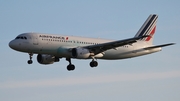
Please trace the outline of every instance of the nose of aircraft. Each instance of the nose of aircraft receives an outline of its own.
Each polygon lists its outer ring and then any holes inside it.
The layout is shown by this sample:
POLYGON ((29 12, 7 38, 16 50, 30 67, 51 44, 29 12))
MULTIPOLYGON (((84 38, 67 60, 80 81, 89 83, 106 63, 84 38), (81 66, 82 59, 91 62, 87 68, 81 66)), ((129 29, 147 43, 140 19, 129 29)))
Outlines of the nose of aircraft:
POLYGON ((13 49, 17 48, 16 47, 16 43, 15 45, 14 40, 13 40, 9 42, 9 47, 13 49))

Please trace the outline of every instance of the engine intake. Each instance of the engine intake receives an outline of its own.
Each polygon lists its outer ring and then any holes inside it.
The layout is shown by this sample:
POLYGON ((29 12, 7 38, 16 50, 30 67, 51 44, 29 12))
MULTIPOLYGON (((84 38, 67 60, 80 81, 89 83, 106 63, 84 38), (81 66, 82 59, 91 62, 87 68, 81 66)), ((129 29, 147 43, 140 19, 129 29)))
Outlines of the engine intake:
POLYGON ((58 62, 59 60, 60 59, 56 57, 51 55, 43 54, 39 54, 38 53, 37 58, 38 63, 43 64, 53 64, 54 62, 58 62))

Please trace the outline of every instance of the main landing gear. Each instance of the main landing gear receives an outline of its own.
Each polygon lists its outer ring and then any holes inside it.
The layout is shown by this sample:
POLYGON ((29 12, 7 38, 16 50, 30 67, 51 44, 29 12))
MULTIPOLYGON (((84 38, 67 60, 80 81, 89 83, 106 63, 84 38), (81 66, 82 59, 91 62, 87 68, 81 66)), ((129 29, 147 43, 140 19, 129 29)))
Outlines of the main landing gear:
POLYGON ((28 64, 32 64, 33 63, 32 58, 33 54, 31 53, 29 53, 29 58, 31 59, 27 61, 28 64))
POLYGON ((93 67, 97 67, 98 66, 98 62, 93 59, 90 63, 90 66, 93 67))
MULTIPOLYGON (((74 66, 71 62, 71 58, 66 58, 66 61, 70 62, 69 63, 68 67, 67 65, 67 70, 70 71, 76 70, 75 69, 75 64, 74 66)), ((97 67, 98 66, 98 62, 94 60, 94 57, 93 59, 90 63, 90 66, 93 67, 97 67)))
POLYGON ((73 71, 75 68, 75 64, 74 66, 71 62, 71 58, 66 58, 66 59, 69 63, 68 67, 67 65, 67 70, 69 71, 73 71))

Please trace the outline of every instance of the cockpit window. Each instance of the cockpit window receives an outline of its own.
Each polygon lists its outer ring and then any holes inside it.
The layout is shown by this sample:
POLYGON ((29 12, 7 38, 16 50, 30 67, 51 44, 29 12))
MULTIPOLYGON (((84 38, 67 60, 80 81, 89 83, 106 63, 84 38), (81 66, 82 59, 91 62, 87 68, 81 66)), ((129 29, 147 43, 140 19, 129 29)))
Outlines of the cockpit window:
POLYGON ((14 39, 27 39, 27 37, 23 36, 19 36, 14 39))
POLYGON ((16 37, 15 39, 20 39, 20 37, 16 37))

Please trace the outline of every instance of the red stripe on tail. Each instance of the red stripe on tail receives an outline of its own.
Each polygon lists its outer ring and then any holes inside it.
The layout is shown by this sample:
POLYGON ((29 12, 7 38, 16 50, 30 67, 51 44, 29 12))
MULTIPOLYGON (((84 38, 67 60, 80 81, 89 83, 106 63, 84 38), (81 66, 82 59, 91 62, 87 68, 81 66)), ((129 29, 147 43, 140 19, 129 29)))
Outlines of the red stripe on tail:
POLYGON ((149 41, 151 39, 155 32, 156 28, 156 25, 151 32, 149 36, 150 37, 146 37, 148 38, 144 41, 149 41))

